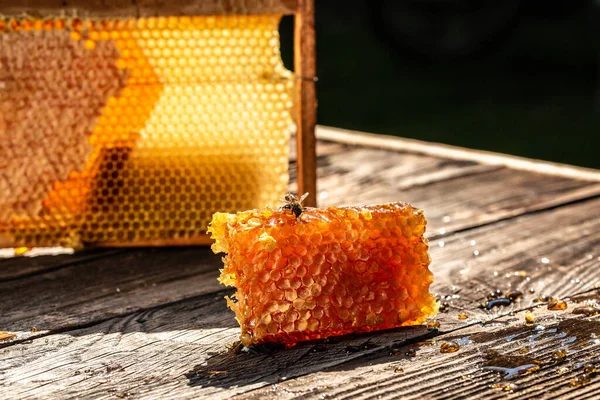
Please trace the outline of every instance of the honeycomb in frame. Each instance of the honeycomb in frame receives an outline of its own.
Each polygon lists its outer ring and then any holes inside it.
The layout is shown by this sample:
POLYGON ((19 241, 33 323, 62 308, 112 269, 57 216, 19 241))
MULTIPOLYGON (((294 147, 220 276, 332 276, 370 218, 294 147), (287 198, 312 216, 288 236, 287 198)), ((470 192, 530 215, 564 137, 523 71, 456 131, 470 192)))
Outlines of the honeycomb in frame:
POLYGON ((205 232, 212 213, 275 205, 287 187, 288 145, 292 129, 293 75, 283 67, 279 52, 278 15, 259 16, 175 17, 116 20, 43 20, 13 19, 0 22, 0 246, 80 246, 84 243, 130 243, 190 238, 205 232))

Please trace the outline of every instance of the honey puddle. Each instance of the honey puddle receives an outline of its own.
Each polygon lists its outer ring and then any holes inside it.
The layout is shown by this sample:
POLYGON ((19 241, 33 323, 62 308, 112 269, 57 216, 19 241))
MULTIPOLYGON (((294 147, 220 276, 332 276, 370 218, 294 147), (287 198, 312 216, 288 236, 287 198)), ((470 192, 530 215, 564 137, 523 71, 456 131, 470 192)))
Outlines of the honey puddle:
POLYGON ((495 371, 502 372, 502 379, 510 379, 516 376, 522 376, 537 371, 543 363, 541 361, 525 356, 510 356, 502 355, 494 350, 490 350, 485 354, 486 361, 483 365, 483 370, 495 371))
POLYGON ((600 358, 595 356, 593 350, 589 355, 594 359, 585 361, 581 359, 594 346, 600 344, 597 332, 600 332, 600 320, 589 320, 575 318, 560 321, 556 324, 549 326, 528 324, 524 326, 509 328, 502 332, 493 332, 476 334, 471 336, 471 340, 476 343, 488 343, 493 342, 495 338, 505 336, 505 343, 500 350, 490 349, 483 355, 484 361, 481 366, 484 371, 491 371, 499 373, 499 380, 489 387, 512 392, 517 390, 517 386, 506 381, 537 372, 543 369, 548 372, 553 371, 558 375, 569 373, 573 374, 567 386, 575 387, 587 384, 598 375, 597 371, 600 364, 600 358))

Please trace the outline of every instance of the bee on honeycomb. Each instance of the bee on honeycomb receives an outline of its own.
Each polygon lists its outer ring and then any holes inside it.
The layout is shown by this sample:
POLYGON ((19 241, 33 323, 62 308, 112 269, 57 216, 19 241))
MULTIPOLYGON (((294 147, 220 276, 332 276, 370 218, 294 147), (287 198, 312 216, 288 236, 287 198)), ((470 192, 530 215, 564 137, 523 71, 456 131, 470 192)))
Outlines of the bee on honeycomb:
POLYGON ((291 193, 287 193, 282 200, 285 203, 282 207, 283 210, 288 210, 292 212, 297 218, 300 216, 303 211, 302 205, 303 199, 304 201, 309 194, 310 193, 306 193, 299 198, 295 195, 291 193))

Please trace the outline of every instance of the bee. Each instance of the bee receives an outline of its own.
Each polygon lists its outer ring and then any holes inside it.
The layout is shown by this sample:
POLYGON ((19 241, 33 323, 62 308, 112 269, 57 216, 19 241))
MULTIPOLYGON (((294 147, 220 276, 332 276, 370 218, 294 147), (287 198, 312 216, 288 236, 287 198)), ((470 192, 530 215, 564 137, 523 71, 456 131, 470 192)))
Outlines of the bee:
POLYGON ((306 193, 299 198, 295 195, 291 193, 287 193, 282 200, 285 204, 280 208, 283 210, 290 210, 295 215, 296 219, 302 214, 303 210, 301 203, 307 197, 309 193, 306 193))

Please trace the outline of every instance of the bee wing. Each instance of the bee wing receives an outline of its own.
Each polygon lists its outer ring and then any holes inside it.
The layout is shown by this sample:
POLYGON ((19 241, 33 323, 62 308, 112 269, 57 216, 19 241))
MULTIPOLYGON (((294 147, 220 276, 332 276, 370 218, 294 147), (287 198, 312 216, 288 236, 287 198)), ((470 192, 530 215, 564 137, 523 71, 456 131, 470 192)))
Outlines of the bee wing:
POLYGON ((304 194, 303 194, 299 200, 300 204, 304 199, 305 201, 306 196, 307 198, 309 194, 308 192, 304 194))
POLYGON ((291 193, 286 193, 283 198, 280 199, 280 201, 288 203, 288 202, 292 202, 296 200, 296 196, 291 193))

